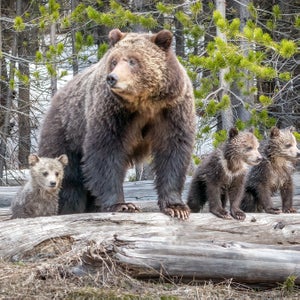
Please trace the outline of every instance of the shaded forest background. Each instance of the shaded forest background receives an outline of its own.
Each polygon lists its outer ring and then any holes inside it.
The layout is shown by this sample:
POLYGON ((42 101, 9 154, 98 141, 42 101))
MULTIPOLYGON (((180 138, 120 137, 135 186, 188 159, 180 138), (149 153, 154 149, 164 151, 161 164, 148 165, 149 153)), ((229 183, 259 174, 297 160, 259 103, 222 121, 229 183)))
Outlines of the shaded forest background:
POLYGON ((203 154, 213 141, 214 146, 225 139, 227 130, 234 125, 241 129, 254 126, 257 137, 263 138, 271 126, 285 127, 291 125, 300 131, 300 2, 291 0, 271 1, 228 0, 202 1, 155 1, 143 0, 121 1, 106 1, 50 0, 46 1, 26 0, 0 1, 0 132, 1 136, 0 153, 0 183, 6 185, 10 170, 26 168, 29 153, 36 151, 38 132, 43 116, 52 96, 62 84, 83 69, 99 60, 108 48, 107 35, 112 28, 119 28, 123 31, 135 31, 156 32, 164 28, 172 31, 174 35, 174 49, 180 60, 187 69, 194 86, 198 119, 198 131, 195 149, 195 159, 203 154))

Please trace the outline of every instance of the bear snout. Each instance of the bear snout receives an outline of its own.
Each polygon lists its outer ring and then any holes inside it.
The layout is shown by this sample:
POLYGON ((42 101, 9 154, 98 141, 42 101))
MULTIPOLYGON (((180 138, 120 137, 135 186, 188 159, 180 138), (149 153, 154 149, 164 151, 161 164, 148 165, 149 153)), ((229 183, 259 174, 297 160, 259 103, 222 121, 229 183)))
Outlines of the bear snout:
POLYGON ((50 181, 50 185, 51 187, 55 187, 56 185, 56 181, 50 181))
POLYGON ((263 156, 260 156, 256 158, 256 162, 257 164, 261 162, 263 158, 261 157, 263 156))
POLYGON ((107 82, 110 87, 114 87, 118 80, 118 76, 116 74, 112 73, 108 75, 106 79, 107 82))

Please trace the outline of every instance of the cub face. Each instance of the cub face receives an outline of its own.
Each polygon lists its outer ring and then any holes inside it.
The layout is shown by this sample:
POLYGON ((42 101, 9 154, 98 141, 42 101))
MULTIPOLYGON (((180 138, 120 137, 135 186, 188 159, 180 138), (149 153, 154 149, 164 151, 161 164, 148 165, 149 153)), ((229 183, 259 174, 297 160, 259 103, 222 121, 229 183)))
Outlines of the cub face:
POLYGON ((274 156, 282 157, 288 160, 293 160, 300 157, 300 150, 298 149, 296 139, 293 133, 295 131, 293 127, 288 127, 284 129, 278 129, 277 127, 273 127, 271 130, 270 135, 270 144, 273 149, 274 153, 274 156))
POLYGON ((58 190, 61 186, 64 174, 64 168, 68 163, 68 159, 66 155, 62 155, 59 157, 54 159, 50 158, 39 157, 35 154, 31 154, 28 159, 30 167, 31 176, 34 181, 42 188, 50 192, 58 190))

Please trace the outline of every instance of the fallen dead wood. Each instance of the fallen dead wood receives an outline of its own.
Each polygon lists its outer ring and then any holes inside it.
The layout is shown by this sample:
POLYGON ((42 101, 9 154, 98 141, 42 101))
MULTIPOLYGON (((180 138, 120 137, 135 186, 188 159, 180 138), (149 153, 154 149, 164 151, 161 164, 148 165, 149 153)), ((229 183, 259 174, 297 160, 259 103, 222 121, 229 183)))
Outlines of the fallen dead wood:
MULTIPOLYGON (((248 214, 244 222, 233 220, 222 220, 210 214, 192 214, 188 221, 181 221, 170 218, 160 213, 119 214, 109 213, 98 213, 45 217, 30 219, 2 220, 0 224, 0 258, 7 260, 20 260, 39 249, 40 245, 48 241, 68 241, 70 247, 60 248, 60 255, 64 255, 64 251, 71 251, 83 257, 88 253, 91 245, 99 255, 106 254, 99 260, 108 258, 116 264, 127 270, 131 276, 145 278, 150 277, 169 276, 190 279, 203 279, 222 280, 228 278, 232 278, 236 281, 248 283, 273 283, 282 282, 290 275, 296 276, 296 283, 300 285, 300 214, 282 214, 278 215, 258 214, 248 214)), ((93 265, 93 255, 89 262, 93 265)))

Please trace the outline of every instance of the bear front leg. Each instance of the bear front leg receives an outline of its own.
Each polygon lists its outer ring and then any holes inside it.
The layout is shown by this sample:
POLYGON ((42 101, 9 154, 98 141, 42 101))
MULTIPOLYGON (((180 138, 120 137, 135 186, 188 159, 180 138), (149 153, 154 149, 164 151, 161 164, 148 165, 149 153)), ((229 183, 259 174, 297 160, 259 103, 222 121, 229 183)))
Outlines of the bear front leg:
POLYGON ((281 213, 281 210, 277 208, 274 207, 273 204, 271 197, 271 192, 269 188, 263 183, 257 186, 255 192, 257 196, 258 201, 257 206, 259 207, 263 207, 264 211, 267 213, 273 214, 277 214, 281 213))
POLYGON ((282 202, 282 212, 287 213, 296 213, 297 211, 297 209, 293 208, 293 182, 291 177, 290 177, 281 188, 280 191, 282 202))
POLYGON ((223 201, 226 198, 223 198, 221 188, 221 187, 217 185, 215 184, 217 183, 208 181, 207 184, 206 189, 207 197, 209 205, 209 211, 213 214, 220 218, 227 219, 232 219, 228 211, 225 209, 223 201))
POLYGON ((97 212, 113 211, 118 212, 137 212, 141 210, 132 203, 124 203, 123 182, 127 168, 127 164, 125 152, 123 149, 120 137, 116 135, 107 128, 102 128, 100 134, 93 132, 86 135, 84 150, 84 155, 82 163, 83 174, 86 188, 90 191, 91 195, 95 198, 94 203, 93 210, 97 212))
POLYGON ((189 207, 183 202, 181 197, 186 177, 187 169, 190 161, 192 150, 192 142, 189 140, 185 140, 185 134, 182 134, 182 138, 176 135, 176 130, 171 130, 164 133, 160 133, 160 135, 157 139, 153 149, 154 159, 154 167, 156 174, 155 183, 158 196, 158 204, 162 213, 183 220, 188 219, 190 212, 189 207))
POLYGON ((230 202, 230 212, 232 217, 238 220, 244 220, 246 217, 245 213, 240 209, 240 206, 244 192, 244 183, 245 177, 244 175, 240 175, 233 179, 233 181, 228 193, 230 202))

